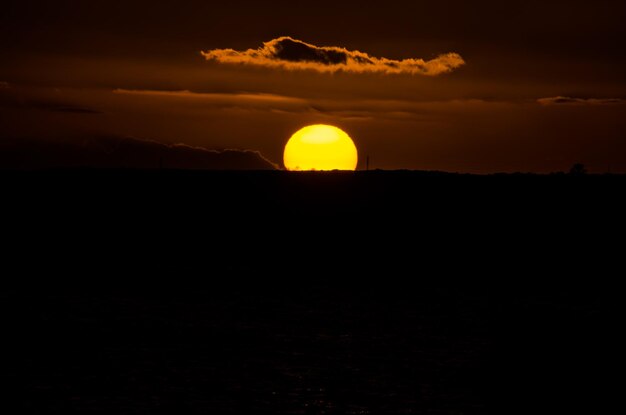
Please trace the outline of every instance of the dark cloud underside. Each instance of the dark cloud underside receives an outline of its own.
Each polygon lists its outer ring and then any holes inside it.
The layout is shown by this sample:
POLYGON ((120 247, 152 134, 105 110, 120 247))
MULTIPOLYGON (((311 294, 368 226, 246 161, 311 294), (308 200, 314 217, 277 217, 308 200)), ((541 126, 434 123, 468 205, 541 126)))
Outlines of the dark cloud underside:
POLYGON ((0 143, 0 168, 32 169, 81 167, 98 168, 158 168, 222 170, 269 170, 277 168, 258 152, 245 150, 230 150, 216 151, 180 144, 168 145, 149 140, 125 137, 86 137, 78 139, 55 140, 41 139, 3 139, 0 143))

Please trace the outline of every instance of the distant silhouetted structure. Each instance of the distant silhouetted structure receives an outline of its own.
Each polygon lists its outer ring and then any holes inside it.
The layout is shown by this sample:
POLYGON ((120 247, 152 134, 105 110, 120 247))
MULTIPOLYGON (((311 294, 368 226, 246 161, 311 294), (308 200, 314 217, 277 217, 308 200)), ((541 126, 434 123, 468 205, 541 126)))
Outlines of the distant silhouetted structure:
POLYGON ((580 176, 580 175, 584 175, 588 172, 587 171, 585 167, 584 164, 580 163, 575 163, 571 168, 568 174, 580 176))

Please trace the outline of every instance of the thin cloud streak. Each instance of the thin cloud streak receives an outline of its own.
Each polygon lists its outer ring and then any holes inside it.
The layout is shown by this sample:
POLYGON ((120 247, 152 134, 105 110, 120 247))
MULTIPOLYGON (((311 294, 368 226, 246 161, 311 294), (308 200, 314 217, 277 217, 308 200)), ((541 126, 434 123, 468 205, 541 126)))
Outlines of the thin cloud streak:
POLYGON ((263 93, 254 94, 248 93, 211 93, 195 92, 187 90, 142 90, 114 89, 113 94, 130 95, 136 95, 193 99, 215 101, 225 101, 236 100, 251 101, 261 103, 301 103, 306 101, 302 99, 280 95, 263 93))
POLYGON ((538 103, 545 106, 556 105, 609 105, 622 104, 626 103, 626 100, 619 98, 580 98, 561 96, 554 97, 549 97, 536 99, 538 103))
POLYGON ((324 117, 333 117, 358 121, 364 121, 376 119, 392 119, 402 121, 421 121, 430 116, 444 112, 475 110, 486 107, 495 108, 516 104, 508 101, 487 101, 479 99, 446 100, 440 101, 418 101, 374 99, 311 99, 264 93, 213 93, 195 92, 187 90, 178 91, 156 90, 132 90, 118 89, 113 91, 114 94, 141 97, 148 99, 161 100, 177 99, 186 102, 194 106, 201 106, 208 105, 213 108, 236 108, 245 110, 266 111, 278 114, 306 114, 324 117))
POLYGON ((359 51, 336 46, 317 46, 290 37, 284 36, 265 42, 261 48, 242 51, 237 51, 233 49, 215 49, 201 52, 205 59, 225 64, 243 64, 266 67, 275 69, 298 70, 312 70, 324 73, 346 72, 356 73, 403 74, 433 76, 451 72, 466 63, 458 53, 446 53, 427 61, 423 59, 413 58, 398 60, 374 57, 359 51))

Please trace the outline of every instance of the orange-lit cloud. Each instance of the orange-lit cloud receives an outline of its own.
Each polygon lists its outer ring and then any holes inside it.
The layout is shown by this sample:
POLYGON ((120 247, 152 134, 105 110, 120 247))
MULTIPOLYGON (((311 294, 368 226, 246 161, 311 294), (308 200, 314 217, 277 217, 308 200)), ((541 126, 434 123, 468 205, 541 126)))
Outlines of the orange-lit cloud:
POLYGON ((626 103, 626 100, 619 98, 579 98, 560 96, 554 97, 549 97, 537 99, 537 102, 542 105, 602 105, 621 104, 626 103))
POLYGON ((114 89, 113 94, 139 95, 160 97, 179 98, 192 99, 210 101, 218 101, 222 102, 229 101, 235 101, 239 102, 243 101, 252 102, 259 104, 286 103, 301 103, 306 101, 299 98, 273 94, 263 93, 209 93, 195 92, 187 90, 142 90, 114 89))
POLYGON ((309 101, 301 98, 288 96, 264 93, 223 93, 197 92, 186 90, 171 91, 163 90, 137 90, 117 89, 112 92, 117 95, 123 95, 140 99, 147 99, 154 102, 170 102, 170 105, 176 105, 180 108, 184 107, 189 108, 204 108, 208 109, 223 108, 249 110, 299 112, 307 110, 310 105, 309 101))
POLYGON ((320 72, 334 73, 339 71, 357 73, 408 74, 433 76, 450 72, 466 63, 458 53, 447 53, 430 60, 412 58, 399 60, 374 57, 359 51, 351 51, 341 47, 333 46, 320 47, 289 37, 281 37, 264 43, 261 48, 238 51, 231 49, 216 49, 200 52, 207 60, 231 64, 246 64, 274 68, 294 70, 314 70, 320 72))
POLYGON ((355 120, 392 119, 406 121, 418 121, 437 113, 446 113, 458 111, 466 112, 470 110, 476 111, 482 108, 501 108, 514 103, 503 101, 486 101, 479 99, 470 99, 431 101, 395 100, 383 99, 334 99, 304 98, 264 93, 222 93, 196 92, 188 90, 139 90, 117 89, 112 92, 118 95, 125 95, 148 99, 155 101, 164 101, 169 102, 166 106, 171 107, 175 100, 179 106, 188 104, 192 107, 229 108, 258 111, 268 111, 276 113, 307 114, 313 116, 336 118, 347 120, 355 120))

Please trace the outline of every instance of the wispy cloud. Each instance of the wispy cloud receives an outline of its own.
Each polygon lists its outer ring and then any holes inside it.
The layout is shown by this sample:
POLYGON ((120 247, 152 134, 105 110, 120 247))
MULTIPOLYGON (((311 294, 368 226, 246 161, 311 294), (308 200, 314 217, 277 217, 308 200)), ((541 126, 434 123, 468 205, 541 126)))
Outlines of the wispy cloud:
POLYGON ((66 104, 57 102, 49 102, 41 101, 39 102, 31 102, 29 106, 35 109, 63 113, 69 113, 74 114, 85 115, 102 114, 102 112, 98 110, 92 108, 79 106, 70 104, 66 104))
POLYGON ((626 100, 619 98, 581 98, 561 96, 557 96, 555 97, 551 97, 541 98, 537 99, 537 102, 542 105, 604 105, 621 104, 626 103, 626 100))
POLYGON ((133 98, 154 101, 169 102, 173 105, 195 108, 212 109, 222 108, 227 109, 258 110, 265 111, 280 110, 278 111, 297 112, 306 111, 310 104, 307 100, 301 98, 265 93, 221 93, 197 92, 186 90, 181 90, 175 91, 169 90, 137 90, 117 89, 112 92, 117 95, 121 95, 133 98))
POLYGON ((432 101, 397 100, 381 99, 355 99, 351 98, 337 99, 304 98, 265 93, 217 93, 197 92, 186 90, 139 90, 117 89, 112 93, 125 96, 157 101, 170 102, 170 107, 175 99, 178 105, 189 105, 193 107, 217 109, 228 109, 232 108, 257 111, 267 111, 278 114, 303 114, 323 118, 339 118, 344 120, 363 121, 375 119, 390 119, 402 121, 421 121, 440 113, 476 110, 487 107, 496 108, 512 104, 506 102, 475 99, 432 101))
POLYGON ((216 49, 200 52, 207 60, 231 64, 244 64, 291 70, 314 70, 319 72, 332 73, 339 71, 357 73, 404 74, 433 76, 450 72, 466 63, 458 53, 446 53, 429 60, 414 58, 398 60, 370 56, 366 53, 355 50, 351 51, 337 46, 317 46, 289 37, 281 37, 266 42, 258 49, 250 49, 243 51, 238 51, 231 49, 216 49))
POLYGON ((82 103, 59 89, 55 88, 25 88, 12 85, 7 82, 0 82, 0 90, 4 90, 0 94, 0 108, 7 108, 21 110, 33 110, 81 115, 85 115, 102 114, 102 111, 82 103))
POLYGON ((137 95, 163 97, 191 99, 223 102, 226 101, 248 101, 258 103, 301 103, 306 101, 299 98, 273 94, 263 93, 211 93, 195 92, 187 90, 142 90, 114 89, 113 94, 132 95, 137 95))

